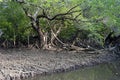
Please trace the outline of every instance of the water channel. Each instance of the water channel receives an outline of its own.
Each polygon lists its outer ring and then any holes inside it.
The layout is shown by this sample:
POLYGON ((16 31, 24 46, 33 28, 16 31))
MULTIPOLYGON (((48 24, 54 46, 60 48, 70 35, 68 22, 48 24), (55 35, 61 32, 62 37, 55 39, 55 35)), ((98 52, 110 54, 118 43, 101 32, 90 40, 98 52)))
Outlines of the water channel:
POLYGON ((111 63, 96 65, 98 66, 89 67, 82 69, 70 72, 62 73, 55 74, 43 76, 37 76, 33 78, 29 79, 25 79, 28 80, 120 80, 120 61, 114 61, 116 62, 111 62, 111 63))

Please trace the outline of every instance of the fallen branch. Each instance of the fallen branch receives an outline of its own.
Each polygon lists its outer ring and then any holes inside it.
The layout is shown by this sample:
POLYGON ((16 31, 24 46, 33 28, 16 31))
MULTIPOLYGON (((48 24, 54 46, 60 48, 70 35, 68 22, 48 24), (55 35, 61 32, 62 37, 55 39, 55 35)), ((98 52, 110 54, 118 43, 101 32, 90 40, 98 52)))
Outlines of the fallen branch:
POLYGON ((64 45, 66 44, 62 42, 56 35, 53 31, 52 29, 51 29, 53 36, 63 45, 64 45))

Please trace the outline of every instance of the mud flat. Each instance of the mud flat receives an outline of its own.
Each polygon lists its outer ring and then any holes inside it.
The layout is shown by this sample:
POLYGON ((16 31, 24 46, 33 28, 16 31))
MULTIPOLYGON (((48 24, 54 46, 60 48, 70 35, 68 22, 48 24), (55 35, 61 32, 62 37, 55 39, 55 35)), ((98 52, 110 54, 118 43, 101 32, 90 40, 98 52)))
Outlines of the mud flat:
POLYGON ((19 80, 24 79, 30 77, 34 77, 36 75, 44 75, 54 73, 65 72, 78 69, 81 68, 83 68, 87 66, 92 66, 97 64, 104 63, 112 61, 116 59, 117 55, 108 51, 103 50, 97 51, 81 51, 77 52, 73 51, 59 51, 61 52, 53 51, 45 51, 33 49, 32 50, 16 49, 12 49, 6 50, 0 49, 0 80, 19 80))

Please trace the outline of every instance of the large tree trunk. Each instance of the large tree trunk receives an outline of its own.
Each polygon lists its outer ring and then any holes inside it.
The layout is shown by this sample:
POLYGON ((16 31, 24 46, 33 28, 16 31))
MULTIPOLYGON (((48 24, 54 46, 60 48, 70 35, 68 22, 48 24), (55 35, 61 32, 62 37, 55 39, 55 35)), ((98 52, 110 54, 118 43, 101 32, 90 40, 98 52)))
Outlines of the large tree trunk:
POLYGON ((36 44, 40 47, 38 48, 43 48, 43 47, 45 43, 45 37, 43 32, 42 31, 42 30, 39 25, 39 19, 33 19, 29 18, 31 19, 31 24, 33 29, 37 32, 38 40, 38 44, 36 44))
POLYGON ((39 46, 40 48, 44 48, 43 47, 45 43, 45 38, 43 33, 41 29, 37 29, 37 31, 36 31, 38 34, 39 46))

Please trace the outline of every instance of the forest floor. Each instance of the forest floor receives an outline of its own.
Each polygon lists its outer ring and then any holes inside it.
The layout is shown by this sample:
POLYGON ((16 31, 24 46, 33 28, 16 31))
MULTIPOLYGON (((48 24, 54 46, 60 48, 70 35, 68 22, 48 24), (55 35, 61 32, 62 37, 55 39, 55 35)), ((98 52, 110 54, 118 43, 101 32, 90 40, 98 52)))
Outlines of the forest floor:
POLYGON ((32 77, 39 74, 44 75, 52 73, 64 72, 74 70, 85 67, 86 66, 90 66, 95 65, 101 63, 108 62, 116 59, 117 56, 114 54, 110 52, 104 50, 96 51, 81 51, 77 52, 73 51, 59 51, 61 52, 55 51, 49 51, 33 49, 32 50, 20 49, 7 49, 9 50, 0 49, 0 80, 17 80, 26 78, 31 77, 32 77))

